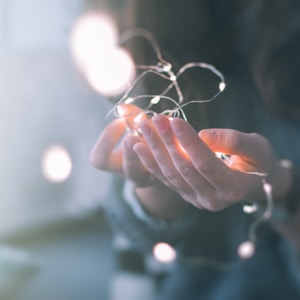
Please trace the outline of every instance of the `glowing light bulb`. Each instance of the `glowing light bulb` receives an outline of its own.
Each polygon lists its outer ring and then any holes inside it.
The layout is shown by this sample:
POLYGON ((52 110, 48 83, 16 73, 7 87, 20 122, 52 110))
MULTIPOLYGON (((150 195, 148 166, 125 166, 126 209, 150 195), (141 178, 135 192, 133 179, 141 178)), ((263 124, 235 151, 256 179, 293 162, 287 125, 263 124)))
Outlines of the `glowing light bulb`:
POLYGON ((160 100, 160 96, 155 96, 155 97, 151 99, 151 104, 157 104, 160 100))
POLYGON ((257 205, 255 204, 249 204, 251 205, 245 204, 243 207, 243 211, 248 214, 251 214, 257 211, 258 209, 257 205))
POLYGON ((126 99, 124 103, 127 104, 129 104, 133 102, 134 100, 134 99, 130 97, 126 99))
POLYGON ((238 254, 241 258, 246 259, 247 259, 253 256, 255 252, 255 246, 253 242, 249 240, 244 242, 238 247, 238 254))
POLYGON ((177 79, 175 75, 171 75, 173 76, 170 76, 170 80, 172 81, 176 81, 177 79))
POLYGON ((79 18, 75 24, 71 33, 70 41, 71 51, 75 60, 80 68, 84 70, 88 66, 92 64, 94 60, 103 55, 110 49, 116 46, 117 42, 117 28, 113 21, 107 16, 103 14, 92 12, 85 14, 79 18))
POLYGON ((219 85, 219 89, 222 93, 226 87, 226 84, 223 82, 222 81, 219 85))
POLYGON ((108 96, 116 96, 120 94, 126 90, 133 79, 135 75, 135 70, 133 61, 128 53, 124 49, 120 48, 113 48, 102 56, 99 56, 93 60, 93 64, 89 65, 85 71, 87 79, 89 83, 93 89, 101 94, 108 96))
POLYGON ((72 162, 69 154, 65 148, 59 145, 53 145, 47 149, 43 155, 41 165, 42 171, 44 175, 49 181, 56 182, 62 182, 66 180, 70 176, 72 169, 72 162))
POLYGON ((173 262, 176 258, 177 255, 175 249, 170 245, 166 243, 159 243, 155 245, 153 249, 153 254, 156 260, 162 263, 169 263, 173 262))
POLYGON ((293 164, 290 160, 286 159, 282 159, 280 162, 281 166, 286 167, 284 168, 291 169, 293 166, 293 164))
POLYGON ((264 190, 266 194, 271 194, 272 192, 272 186, 268 183, 264 182, 263 185, 264 190))
POLYGON ((167 64, 163 66, 163 71, 168 72, 170 71, 172 67, 171 64, 167 64))
POLYGON ((215 152, 216 157, 217 157, 222 160, 225 155, 223 153, 219 152, 215 152))
POLYGON ((135 124, 137 124, 143 119, 144 115, 145 114, 141 113, 137 115, 134 119, 135 120, 133 120, 135 124))

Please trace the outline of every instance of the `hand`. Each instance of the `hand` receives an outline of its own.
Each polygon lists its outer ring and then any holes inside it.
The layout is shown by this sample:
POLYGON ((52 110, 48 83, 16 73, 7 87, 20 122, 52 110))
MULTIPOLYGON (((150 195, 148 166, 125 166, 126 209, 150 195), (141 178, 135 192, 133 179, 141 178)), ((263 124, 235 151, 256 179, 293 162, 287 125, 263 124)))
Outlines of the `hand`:
POLYGON ((135 127, 134 118, 141 115, 142 110, 139 108, 131 104, 124 104, 119 108, 121 108, 124 116, 116 119, 103 130, 91 152, 90 157, 91 164, 95 167, 102 170, 111 172, 123 176, 127 179, 131 180, 138 186, 149 186, 153 184, 153 178, 141 162, 135 151, 133 149, 133 145, 143 141, 142 137, 131 134, 128 129, 135 127))
POLYGON ((269 179, 276 189, 276 194, 282 194, 287 190, 288 182, 281 178, 283 170, 268 141, 260 135, 252 133, 248 134, 229 129, 213 129, 203 130, 199 134, 185 121, 177 118, 170 121, 165 115, 156 115, 150 120, 144 120, 140 122, 140 128, 144 140, 139 140, 132 146, 144 168, 167 187, 175 191, 186 201, 199 208, 203 208, 213 211, 217 211, 241 201, 255 201, 260 198, 264 200, 264 193, 262 187, 262 177, 256 174, 267 174, 269 179), (216 151, 231 155, 229 164, 224 162, 215 156, 216 151))

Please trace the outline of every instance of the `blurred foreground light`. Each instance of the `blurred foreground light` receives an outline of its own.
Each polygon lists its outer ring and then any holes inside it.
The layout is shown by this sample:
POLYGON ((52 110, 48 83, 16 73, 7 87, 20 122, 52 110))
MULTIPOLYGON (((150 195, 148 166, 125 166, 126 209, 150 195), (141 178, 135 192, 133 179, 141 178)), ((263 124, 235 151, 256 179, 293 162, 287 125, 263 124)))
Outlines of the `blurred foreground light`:
POLYGON ((246 259, 250 258, 254 255, 255 251, 255 246, 253 242, 251 241, 244 241, 238 248, 238 254, 241 258, 246 259))
POLYGON ((85 70, 86 74, 87 80, 93 89, 99 93, 108 96, 116 96, 122 93, 127 89, 134 78, 135 74, 135 69, 133 61, 128 53, 124 49, 120 48, 113 48, 105 55, 95 58, 92 64, 85 70))
POLYGON ((243 207, 243 211, 248 214, 250 214, 254 213, 258 211, 258 206, 255 204, 245 204, 243 207))
POLYGON ((126 90, 135 77, 135 66, 131 57, 125 49, 121 48, 118 44, 118 32, 115 23, 106 15, 99 13, 94 12, 87 13, 78 19, 73 28, 71 36, 71 50, 73 57, 79 68, 92 88, 97 92, 106 96, 118 96, 126 90))
POLYGON ((156 260, 162 263, 172 263, 176 258, 176 251, 173 247, 166 243, 159 243, 155 245, 153 249, 153 254, 156 260))
POLYGON ((72 162, 69 154, 66 149, 62 146, 58 145, 53 145, 48 148, 44 153, 42 159, 42 172, 46 179, 53 182, 62 182, 66 180, 70 176, 72 169, 72 162))
POLYGON ((103 53, 107 53, 107 49, 109 49, 116 46, 117 40, 117 30, 116 26, 112 20, 106 15, 94 12, 90 12, 81 16, 74 25, 71 34, 71 38, 70 42, 71 50, 73 57, 78 65, 79 69, 85 69, 91 64, 93 64, 93 61, 99 57, 103 56, 103 53))

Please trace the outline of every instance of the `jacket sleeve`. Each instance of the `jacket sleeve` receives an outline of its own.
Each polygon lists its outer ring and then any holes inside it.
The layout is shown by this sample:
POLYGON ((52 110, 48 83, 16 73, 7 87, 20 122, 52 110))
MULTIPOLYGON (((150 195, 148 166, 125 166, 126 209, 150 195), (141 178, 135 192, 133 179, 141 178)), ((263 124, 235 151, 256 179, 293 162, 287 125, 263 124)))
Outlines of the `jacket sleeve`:
POLYGON ((118 178, 114 178, 112 181, 111 197, 106 201, 104 209, 109 222, 115 231, 123 233, 127 236, 134 247, 138 250, 149 252, 156 243, 161 242, 166 242, 176 247, 188 240, 192 231, 197 227, 198 213, 196 208, 191 208, 190 213, 183 218, 174 222, 170 223, 150 215, 146 211, 141 211, 142 207, 140 206, 134 209, 132 203, 124 199, 124 190, 126 182, 122 179, 118 178))

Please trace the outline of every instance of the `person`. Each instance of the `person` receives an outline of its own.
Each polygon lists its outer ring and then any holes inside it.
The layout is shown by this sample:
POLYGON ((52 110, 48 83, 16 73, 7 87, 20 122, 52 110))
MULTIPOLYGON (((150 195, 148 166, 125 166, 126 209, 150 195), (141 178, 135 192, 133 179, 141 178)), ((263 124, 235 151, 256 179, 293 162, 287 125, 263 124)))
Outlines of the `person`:
MULTIPOLYGON (((300 86, 298 81, 300 77, 300 3, 294 0, 259 1, 253 0, 184 0, 140 0, 129 3, 128 28, 142 27, 148 29, 156 38, 163 54, 177 67, 189 62, 202 61, 212 64, 222 71, 226 80, 226 89, 218 98, 211 102, 186 106, 187 121, 181 118, 169 118, 162 114, 141 120, 138 125, 141 134, 135 136, 126 130, 127 125, 124 119, 116 118, 103 131, 91 152, 90 160, 93 166, 117 175, 111 195, 106 208, 108 217, 117 230, 126 234, 140 252, 149 253, 155 244, 164 241, 175 247, 178 256, 176 267, 163 282, 158 294, 158 299, 198 299, 213 300, 226 299, 235 300, 300 299, 300 270, 297 266, 300 249, 300 178, 298 174, 300 165, 300 86), (266 174, 262 177, 271 186, 274 209, 271 217, 258 228, 254 255, 248 259, 241 259, 236 250, 242 242, 248 239, 248 232, 254 217, 243 212, 242 207, 245 203, 256 204, 263 210, 267 202, 261 174, 266 174), (216 157, 215 152, 226 153, 230 158, 230 164, 216 157), (121 140, 121 147, 116 149, 121 140)), ((190 81, 190 96, 200 85, 197 76, 190 81)), ((136 52, 147 57, 148 51, 137 45, 136 52)))

